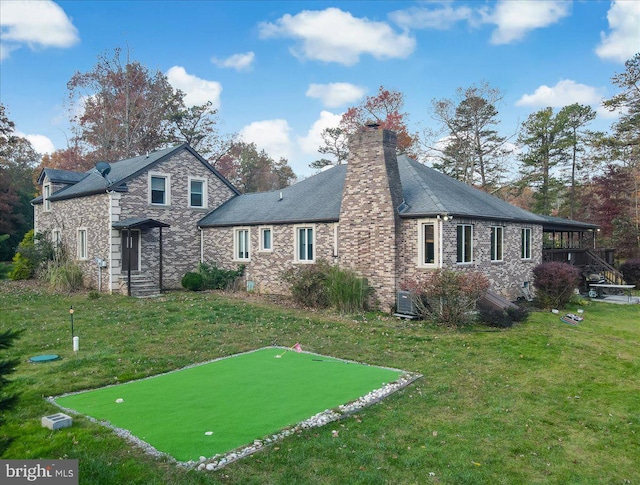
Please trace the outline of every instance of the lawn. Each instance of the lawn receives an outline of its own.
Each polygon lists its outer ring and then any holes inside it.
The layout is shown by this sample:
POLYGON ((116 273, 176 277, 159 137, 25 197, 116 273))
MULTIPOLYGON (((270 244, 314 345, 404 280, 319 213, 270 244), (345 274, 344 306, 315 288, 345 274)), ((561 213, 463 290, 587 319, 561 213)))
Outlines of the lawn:
MULTIPOLYGON (((267 347, 148 378, 55 398, 54 402, 65 410, 84 414, 121 430, 127 430, 160 453, 166 454, 181 462, 198 463, 200 457, 211 458, 217 455, 242 456, 263 442, 271 441, 276 434, 302 423, 302 427, 317 422, 325 423, 329 415, 326 410, 341 409, 368 395, 376 396, 403 376, 402 371, 336 359, 302 351, 294 353, 280 347, 267 347)), ((222 458, 224 464, 228 463, 228 458, 222 458)))
POLYGON ((224 483, 322 484, 433 483, 461 484, 600 483, 640 483, 640 306, 592 303, 583 307, 585 321, 575 326, 563 323, 552 312, 533 313, 527 322, 505 331, 482 327, 453 331, 373 313, 346 317, 288 309, 264 302, 208 293, 169 293, 157 299, 131 299, 121 296, 56 295, 40 289, 0 281, 0 329, 25 329, 21 338, 8 353, 22 360, 12 378, 22 398, 0 433, 16 437, 3 458, 75 458, 80 462, 80 484, 201 484, 224 483), (199 472, 147 454, 104 427, 83 418, 76 418, 73 427, 53 432, 41 427, 40 417, 59 411, 44 398, 124 382, 271 345, 288 346, 300 341, 305 351, 420 373, 425 377, 377 404, 323 427, 302 430, 216 472, 199 472), (80 351, 73 354, 68 310, 73 305, 75 332, 80 338, 80 351), (61 360, 39 364, 27 363, 31 355, 59 353, 61 360))

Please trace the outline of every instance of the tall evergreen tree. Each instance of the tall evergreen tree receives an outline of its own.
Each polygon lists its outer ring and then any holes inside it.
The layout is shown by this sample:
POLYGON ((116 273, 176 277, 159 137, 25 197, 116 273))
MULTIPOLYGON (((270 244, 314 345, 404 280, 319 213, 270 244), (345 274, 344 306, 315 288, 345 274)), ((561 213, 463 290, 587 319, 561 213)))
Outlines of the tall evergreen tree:
POLYGON ((583 165, 578 155, 585 152, 585 147, 588 141, 588 134, 584 132, 584 127, 591 121, 595 119, 596 113, 591 107, 575 103, 571 105, 563 107, 558 115, 566 124, 567 134, 571 160, 570 185, 569 203, 570 207, 569 217, 573 220, 576 203, 576 178, 583 165))
MULTIPOLYGON (((15 371, 15 367, 19 364, 19 359, 8 359, 2 358, 0 361, 0 431, 5 420, 6 413, 16 406, 18 399, 18 394, 8 391, 8 387, 11 381, 6 377, 15 371)), ((19 337, 20 331, 7 330, 0 332, 0 351, 5 351, 13 346, 14 341, 19 337)), ((0 433, 0 457, 9 446, 11 439, 2 433, 0 433)))
POLYGON ((484 83, 479 86, 473 85, 468 88, 457 88, 455 99, 442 99, 432 100, 432 115, 439 125, 437 130, 425 130, 423 142, 426 146, 429 157, 438 159, 432 165, 437 169, 470 185, 475 185, 490 192, 498 186, 506 171, 504 165, 511 150, 507 148, 507 137, 500 135, 497 130, 499 123, 497 105, 503 98, 501 91, 484 83))
POLYGON ((517 142, 526 150, 520 155, 521 167, 521 184, 536 188, 533 211, 541 214, 550 215, 558 198, 558 192, 562 185, 560 180, 554 172, 554 168, 566 162, 569 157, 568 150, 570 142, 566 126, 566 116, 554 115, 553 108, 548 107, 531 114, 523 124, 517 142))

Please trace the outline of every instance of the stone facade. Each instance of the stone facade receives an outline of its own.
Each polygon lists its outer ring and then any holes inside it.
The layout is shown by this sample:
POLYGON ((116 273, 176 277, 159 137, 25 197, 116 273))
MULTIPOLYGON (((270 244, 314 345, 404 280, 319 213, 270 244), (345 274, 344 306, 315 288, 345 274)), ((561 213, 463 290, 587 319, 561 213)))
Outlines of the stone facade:
POLYGON ((60 244, 63 245, 69 257, 75 260, 83 270, 85 287, 99 289, 108 289, 108 270, 99 269, 94 258, 101 258, 108 261, 109 253, 109 216, 108 212, 109 204, 109 194, 97 194, 78 199, 71 199, 50 202, 51 211, 44 211, 44 204, 34 205, 35 233, 42 233, 49 232, 52 236, 57 235, 60 244), (85 231, 87 252, 84 258, 79 257, 79 237, 77 233, 81 230, 85 231))
POLYGON ((235 269, 241 264, 245 265, 245 281, 253 283, 255 291, 265 294, 286 294, 290 291, 282 279, 282 275, 286 270, 320 260, 331 262, 335 261, 337 228, 337 223, 309 223, 307 224, 279 224, 264 226, 247 226, 208 228, 203 230, 204 256, 204 262, 208 264, 215 263, 218 267, 226 269, 235 269), (297 242, 297 232, 299 228, 312 228, 314 236, 314 260, 310 262, 306 261, 299 261, 296 256, 297 242), (249 230, 250 242, 249 259, 240 260, 234 257, 235 241, 234 233, 239 230, 249 230), (265 250, 261 249, 260 239, 263 229, 269 229, 271 233, 271 250, 265 250))
MULTIPOLYGON (((162 229, 162 287, 179 288, 182 275, 195 269, 200 261, 230 270, 245 264, 245 279, 255 291, 262 293, 287 294, 288 288, 281 278, 286 270, 322 260, 353 270, 368 280, 375 293, 375 299, 382 310, 393 309, 397 293, 405 283, 437 268, 480 271, 488 277, 493 290, 509 298, 518 296, 522 283, 532 280, 532 269, 542 262, 542 225, 483 219, 445 218, 437 214, 424 217, 401 215, 400 208, 404 201, 396 154, 396 138, 394 133, 384 130, 369 129, 351 136, 350 155, 344 182, 340 211, 335 220, 226 227, 197 227, 203 216, 235 196, 236 192, 210 170, 188 149, 177 150, 126 180, 126 191, 102 193, 63 200, 52 200, 48 212, 43 203, 35 204, 35 228, 37 232, 51 231, 59 235, 61 242, 84 269, 87 286, 105 291, 122 291, 125 272, 122 245, 127 230, 113 229, 113 224, 134 218, 151 219, 171 225, 162 229), (472 260, 466 263, 457 263, 457 227, 462 224, 472 226, 472 260), (434 225, 436 244, 435 261, 421 263, 421 228, 423 224, 434 225), (205 208, 190 208, 189 187, 192 179, 206 181, 205 208), (167 181, 166 205, 151 204, 151 175, 163 177, 167 181), (501 227, 503 245, 502 258, 493 262, 491 252, 491 227, 501 227), (299 233, 302 228, 313 234, 313 254, 300 257, 299 233), (522 229, 531 230, 531 258, 522 258, 522 229), (238 231, 247 231, 249 235, 248 255, 238 256, 238 231), (87 251, 83 258, 78 259, 78 230, 86 233, 87 251), (261 242, 264 230, 270 231, 270 247, 264 248, 261 242), (97 258, 106 261, 106 267, 98 267, 97 258)), ((159 284, 160 254, 160 227, 139 230, 139 272, 159 284)))
MULTIPOLYGON (((112 228, 113 223, 132 218, 148 218, 171 224, 162 230, 163 245, 162 255, 163 267, 162 287, 167 288, 179 288, 182 276, 196 267, 201 257, 201 239, 197 223, 204 215, 235 195, 232 189, 206 167, 187 150, 179 150, 174 154, 128 180, 126 192, 112 192, 49 202, 51 210, 45 211, 45 204, 34 204, 36 232, 59 231, 61 242, 84 269, 85 283, 88 287, 109 291, 122 291, 125 286, 123 280, 127 272, 123 265, 122 241, 126 235, 126 230, 121 231, 112 228), (168 204, 161 206, 150 204, 150 173, 166 176, 168 183, 168 204), (193 178, 206 181, 206 206, 202 208, 189 207, 189 182, 193 178), (87 230, 87 258, 78 259, 77 235, 79 229, 87 230), (106 260, 106 267, 100 269, 95 258, 106 260)), ((139 269, 133 273, 144 275, 159 284, 160 249, 159 244, 160 228, 152 228, 139 231, 139 269)), ((44 184, 49 183, 45 176, 44 184)))
MULTIPOLYGON (((488 277, 491 290, 509 299, 514 299, 520 295, 520 286, 525 282, 531 282, 533 277, 532 271, 534 267, 542 262, 542 227, 537 225, 499 221, 457 218, 447 221, 436 219, 403 219, 402 224, 402 234, 400 266, 400 289, 405 288, 405 282, 418 279, 427 272, 437 267, 465 271, 479 271, 488 277), (431 267, 420 265, 420 223, 424 222, 435 222, 441 235, 442 250, 435 264, 431 267), (460 223, 473 226, 472 247, 472 263, 457 263, 457 227, 460 223), (491 261, 491 226, 501 227, 503 232, 503 254, 501 261, 491 261), (521 236, 523 227, 531 229, 531 258, 525 259, 521 258, 522 244, 521 236)), ((436 237, 440 239, 440 234, 436 232, 436 237)))
POLYGON ((397 208, 402 204, 402 189, 396 156, 396 134, 390 131, 371 128, 353 135, 349 140, 350 151, 340 213, 339 232, 339 263, 341 267, 350 268, 368 279, 369 285, 375 290, 375 296, 383 308, 388 309, 395 303, 395 292, 397 287, 398 269, 397 243, 400 232, 400 222, 397 208))
POLYGON ((488 277, 493 291, 512 299, 519 297, 521 284, 532 280, 532 269, 542 262, 542 225, 476 219, 450 218, 446 221, 436 214, 430 218, 409 217, 401 218, 399 208, 403 203, 402 190, 396 155, 396 138, 394 133, 384 130, 370 129, 353 135, 350 141, 350 154, 343 192, 339 220, 333 223, 278 225, 269 226, 208 227, 203 229, 205 261, 229 269, 246 264, 246 281, 253 281, 255 290, 264 293, 288 293, 288 289, 280 277, 284 271, 296 265, 308 263, 296 261, 296 227, 313 226, 315 238, 315 261, 322 259, 352 270, 366 278, 375 292, 375 300, 381 310, 389 310, 395 306, 397 291, 405 288, 405 283, 437 268, 447 268, 465 271, 477 270, 488 277), (420 225, 426 221, 436 225, 437 260, 432 264, 420 264, 420 225), (457 226, 461 224, 472 225, 472 260, 468 263, 457 263, 457 226), (238 230, 248 230, 250 234, 250 258, 245 261, 234 260, 234 233, 238 230), (491 261, 491 226, 501 227, 503 248, 501 261, 491 261), (523 228, 531 229, 531 258, 521 258, 521 233, 523 228), (273 246, 271 251, 260 251, 261 227, 268 227, 272 229, 273 246))

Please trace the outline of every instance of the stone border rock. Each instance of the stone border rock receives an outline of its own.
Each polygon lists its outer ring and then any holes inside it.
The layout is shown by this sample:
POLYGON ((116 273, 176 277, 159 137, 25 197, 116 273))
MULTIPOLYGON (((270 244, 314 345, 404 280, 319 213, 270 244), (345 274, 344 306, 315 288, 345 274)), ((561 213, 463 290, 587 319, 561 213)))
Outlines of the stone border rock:
MULTIPOLYGON (((84 390, 46 398, 49 402, 66 412, 76 415, 83 416, 90 421, 101 425, 113 430, 115 434, 123 438, 153 456, 166 459, 181 467, 196 469, 200 471, 217 471, 229 464, 253 454, 295 433, 308 429, 319 427, 348 417, 361 410, 378 402, 392 394, 406 387, 423 376, 417 373, 412 373, 389 367, 374 366, 404 372, 398 379, 355 400, 332 409, 325 410, 291 427, 286 428, 279 432, 262 439, 257 439, 251 444, 209 458, 201 456, 198 461, 178 461, 169 454, 159 451, 153 446, 137 437, 127 430, 112 425, 107 421, 102 421, 89 416, 85 416, 71 409, 58 405, 55 399, 89 391, 84 390)), ((206 364, 231 357, 254 352, 267 348, 273 348, 285 350, 290 348, 275 346, 270 346, 191 365, 165 373, 147 377, 137 380, 145 380, 162 375, 176 372, 193 367, 206 364)), ((358 362, 326 356, 312 352, 302 351, 306 353, 338 360, 348 363, 356 363, 360 365, 370 365, 358 362)), ((113 387, 121 384, 113 384, 105 387, 113 387)))

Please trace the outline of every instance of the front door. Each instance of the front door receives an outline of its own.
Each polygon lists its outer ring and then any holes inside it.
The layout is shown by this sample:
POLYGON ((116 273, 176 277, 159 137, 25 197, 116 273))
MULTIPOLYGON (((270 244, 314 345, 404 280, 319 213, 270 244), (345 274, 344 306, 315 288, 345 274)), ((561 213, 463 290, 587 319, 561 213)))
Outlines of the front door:
POLYGON ((140 231, 136 230, 122 230, 122 270, 127 271, 129 267, 129 260, 131 261, 131 265, 130 269, 133 271, 139 271, 139 253, 140 231))

